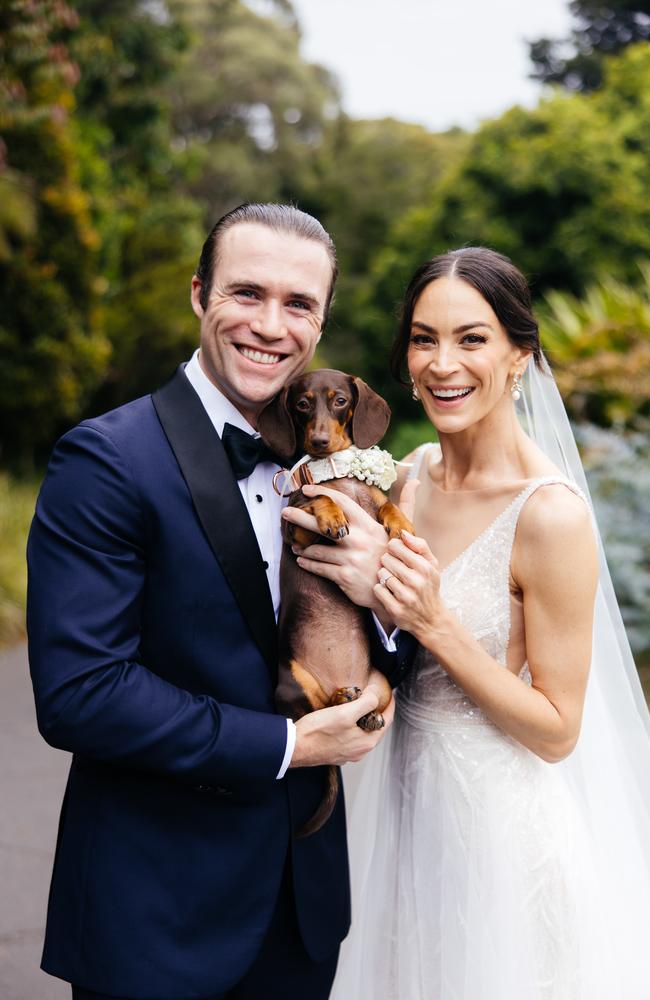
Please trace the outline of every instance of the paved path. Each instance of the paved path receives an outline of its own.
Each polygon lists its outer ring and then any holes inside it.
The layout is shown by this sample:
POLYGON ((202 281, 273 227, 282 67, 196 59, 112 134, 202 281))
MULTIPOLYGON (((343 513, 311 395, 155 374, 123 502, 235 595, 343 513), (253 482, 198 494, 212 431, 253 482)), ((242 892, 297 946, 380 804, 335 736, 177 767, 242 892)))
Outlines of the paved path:
POLYGON ((47 899, 59 810, 68 769, 69 755, 49 748, 37 732, 25 646, 0 653, 0 1000, 70 1000, 70 990, 68 985, 43 973, 39 968, 47 899))
MULTIPOLYGON (((70 990, 66 984, 43 973, 39 968, 46 906, 59 811, 69 764, 69 755, 52 749, 42 740, 37 730, 25 647, 21 646, 0 654, 0 1000, 70 1000, 70 990)), ((650 695, 650 668, 646 668, 646 693, 650 695)), ((353 773, 346 776, 346 788, 355 784, 353 773)))

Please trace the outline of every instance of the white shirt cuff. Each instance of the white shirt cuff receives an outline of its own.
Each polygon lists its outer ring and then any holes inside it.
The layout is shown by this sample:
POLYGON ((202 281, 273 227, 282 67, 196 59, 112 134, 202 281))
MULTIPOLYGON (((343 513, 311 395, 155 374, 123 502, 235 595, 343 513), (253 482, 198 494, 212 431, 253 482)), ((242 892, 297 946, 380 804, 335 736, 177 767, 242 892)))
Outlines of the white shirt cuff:
POLYGON ((372 614, 380 640, 387 652, 397 652, 396 642, 396 638, 399 633, 399 628, 395 628, 388 637, 382 625, 374 612, 372 614))
POLYGON ((278 780, 283 778, 289 766, 295 747, 297 733, 295 724, 291 719, 287 718, 287 740, 285 752, 281 766, 276 778, 278 780))

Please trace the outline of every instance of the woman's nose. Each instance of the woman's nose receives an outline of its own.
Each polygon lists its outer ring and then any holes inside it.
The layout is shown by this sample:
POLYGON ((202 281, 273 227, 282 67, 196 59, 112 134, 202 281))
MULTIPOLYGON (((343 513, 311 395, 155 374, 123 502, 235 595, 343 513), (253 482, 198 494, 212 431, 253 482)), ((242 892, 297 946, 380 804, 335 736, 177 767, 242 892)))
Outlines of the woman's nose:
POLYGON ((458 361, 456 352, 453 346, 439 345, 433 353, 430 363, 431 370, 437 374, 442 375, 449 375, 458 369, 458 361))

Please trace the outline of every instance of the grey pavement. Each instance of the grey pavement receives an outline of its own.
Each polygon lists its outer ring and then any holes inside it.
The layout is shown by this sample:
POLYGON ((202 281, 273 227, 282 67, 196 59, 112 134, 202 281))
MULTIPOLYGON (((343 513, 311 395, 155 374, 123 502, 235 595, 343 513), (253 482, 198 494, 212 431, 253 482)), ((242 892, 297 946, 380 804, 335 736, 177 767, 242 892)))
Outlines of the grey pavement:
POLYGON ((69 763, 69 755, 51 748, 43 741, 37 730, 27 663, 26 646, 0 652, 0 1000, 70 1000, 70 989, 68 985, 44 973, 39 969, 49 885, 58 819, 69 763))

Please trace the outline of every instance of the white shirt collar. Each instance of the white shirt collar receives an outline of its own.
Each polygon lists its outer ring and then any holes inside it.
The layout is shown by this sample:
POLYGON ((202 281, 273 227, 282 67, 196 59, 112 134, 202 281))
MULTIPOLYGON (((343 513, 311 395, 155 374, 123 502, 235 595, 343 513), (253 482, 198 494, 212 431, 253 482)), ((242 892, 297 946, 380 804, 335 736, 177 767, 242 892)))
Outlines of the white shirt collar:
POLYGON ((199 349, 197 349, 184 369, 185 374, 199 397, 217 433, 222 437, 224 424, 228 423, 237 427, 249 434, 259 436, 257 432, 228 398, 212 383, 203 370, 199 361, 199 349))

